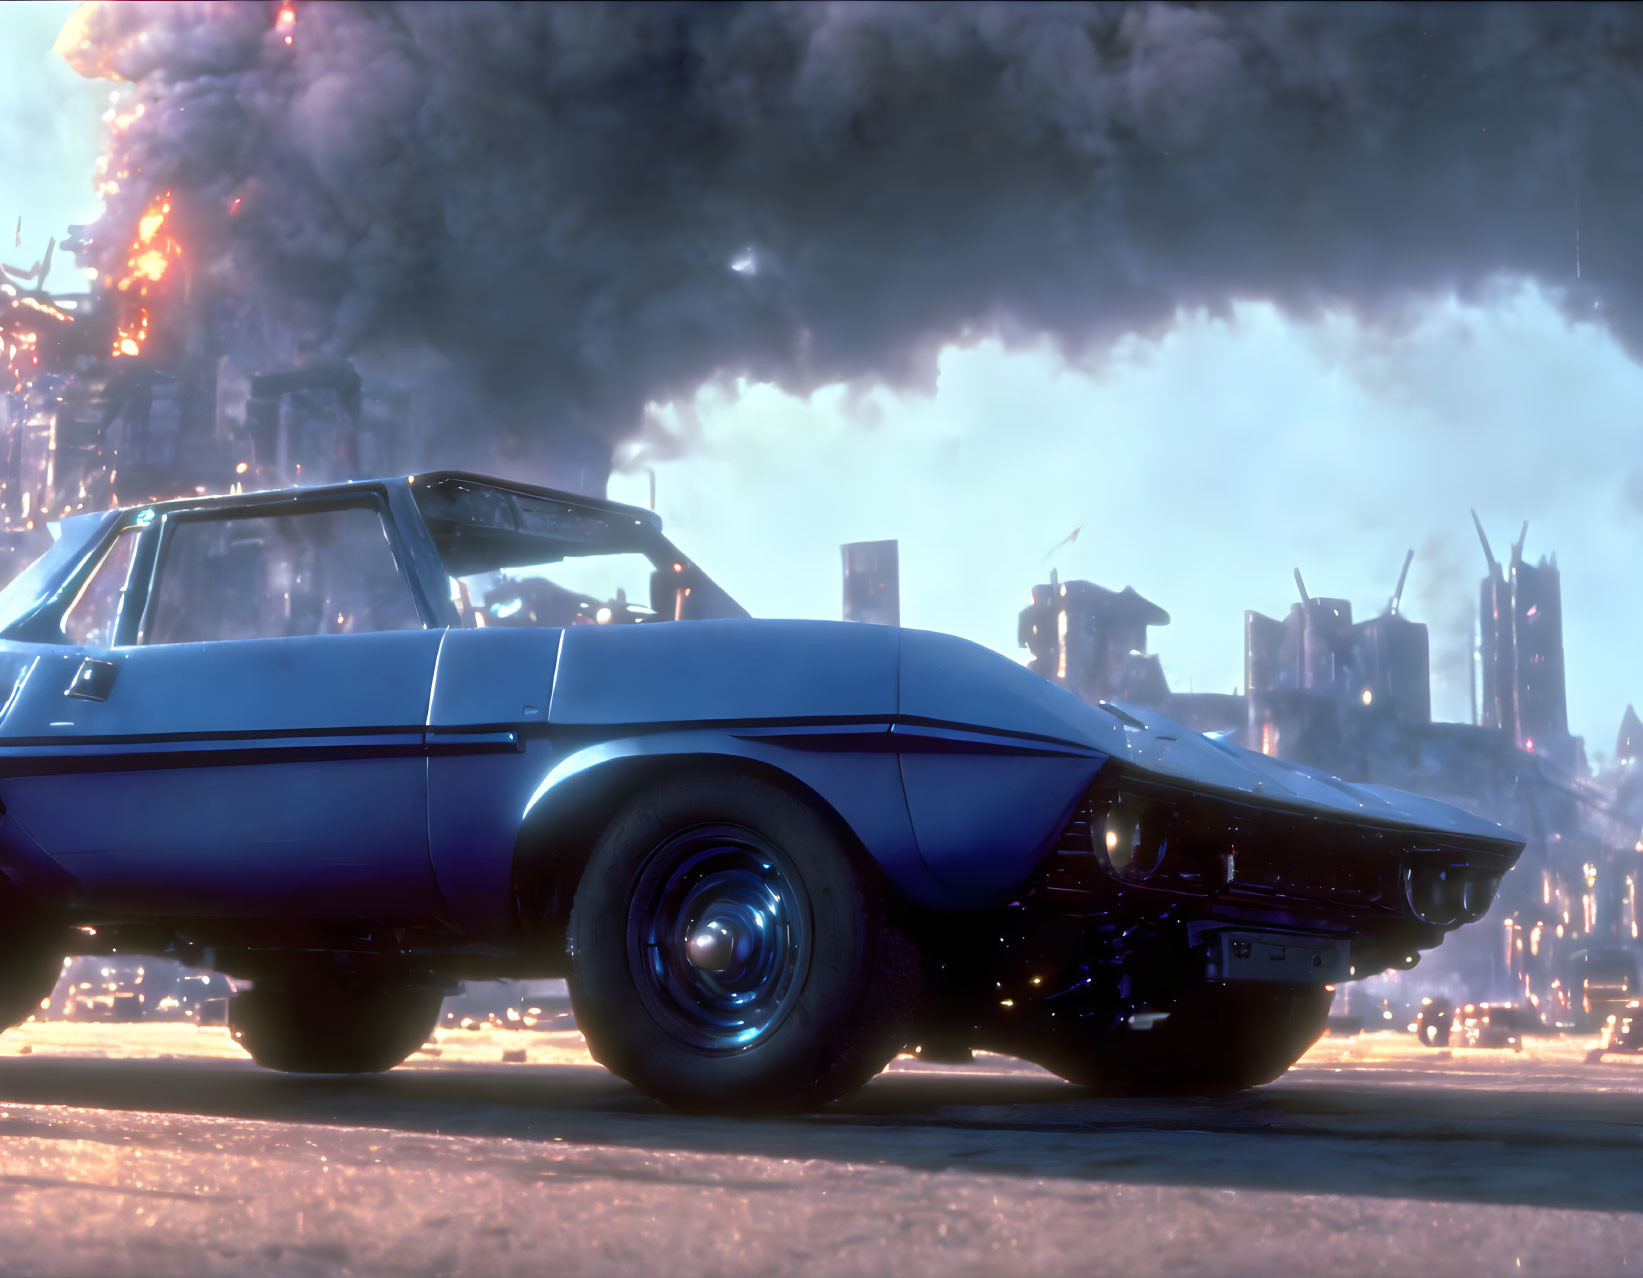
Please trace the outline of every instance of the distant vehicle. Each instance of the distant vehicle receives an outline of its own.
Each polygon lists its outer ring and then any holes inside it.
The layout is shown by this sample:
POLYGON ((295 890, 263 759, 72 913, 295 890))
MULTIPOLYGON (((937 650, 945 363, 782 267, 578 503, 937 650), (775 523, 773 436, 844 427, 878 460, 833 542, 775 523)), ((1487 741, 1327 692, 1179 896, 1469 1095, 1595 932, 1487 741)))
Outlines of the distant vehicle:
POLYGON ((666 1103, 704 1110, 799 1110, 860 1086, 904 1047, 985 1047, 1029 1057, 1077 1083, 1124 1091, 1225 1091, 1275 1078, 1319 1035, 1335 983, 1412 963, 1453 928, 1483 916, 1522 843, 1452 807, 1276 761, 1119 704, 1090 705, 993 652, 948 635, 876 625, 754 619, 664 537, 652 512, 464 474, 442 474, 171 502, 64 519, 52 547, 0 594, 0 868, 5 878, 4 1020, 22 1020, 69 954, 160 954, 252 984, 231 1002, 233 1033, 260 1064, 297 1073, 390 1069, 426 1041, 446 992, 463 979, 567 977, 577 1022, 597 1060, 666 1103))
POLYGON ((1449 999, 1440 997, 1424 998, 1414 1026, 1416 1035, 1422 1044, 1429 1047, 1448 1047, 1454 1019, 1454 1005, 1449 999))
POLYGON ((1588 1053, 1587 1062, 1599 1061, 1605 1054, 1625 1052, 1633 1054, 1643 1052, 1643 1001, 1633 999, 1609 1016, 1605 1024, 1598 1046, 1588 1053))
POLYGON ((214 972, 193 972, 165 959, 121 960, 92 956, 73 959, 66 963, 47 1004, 42 1002, 41 1010, 46 1019, 120 1021, 125 1022, 199 1020, 199 1006, 212 999, 225 1005, 232 992, 229 980, 214 972))
POLYGON ((1522 1051, 1525 1038, 1554 1036, 1558 1030, 1547 1025, 1534 1009, 1513 1003, 1468 1003, 1456 1008, 1447 998, 1425 999, 1417 1021, 1417 1036, 1428 1047, 1503 1048, 1522 1051))

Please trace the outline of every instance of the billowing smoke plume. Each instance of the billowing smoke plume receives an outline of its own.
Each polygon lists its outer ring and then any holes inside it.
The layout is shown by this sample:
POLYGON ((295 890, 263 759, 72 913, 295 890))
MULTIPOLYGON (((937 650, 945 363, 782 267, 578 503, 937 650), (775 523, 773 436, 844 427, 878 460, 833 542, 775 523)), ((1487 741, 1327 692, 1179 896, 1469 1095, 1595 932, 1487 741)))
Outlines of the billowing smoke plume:
POLYGON ((1427 294, 1476 294, 1501 277, 1533 277, 1643 349, 1643 242, 1636 234, 1643 182, 1643 9, 1620 7, 753 4, 723 5, 300 4, 182 3, 104 6, 83 15, 69 55, 82 70, 133 80, 144 111, 112 140, 111 171, 129 174, 111 200, 102 240, 121 247, 152 194, 171 188, 214 275, 329 352, 438 361, 487 389, 498 429, 523 437, 571 428, 614 442, 636 431, 646 402, 688 394, 711 377, 746 375, 798 390, 841 379, 919 380, 943 342, 988 334, 1052 338, 1074 353, 1166 324, 1179 309, 1266 298, 1295 313, 1335 306, 1386 319, 1427 294))

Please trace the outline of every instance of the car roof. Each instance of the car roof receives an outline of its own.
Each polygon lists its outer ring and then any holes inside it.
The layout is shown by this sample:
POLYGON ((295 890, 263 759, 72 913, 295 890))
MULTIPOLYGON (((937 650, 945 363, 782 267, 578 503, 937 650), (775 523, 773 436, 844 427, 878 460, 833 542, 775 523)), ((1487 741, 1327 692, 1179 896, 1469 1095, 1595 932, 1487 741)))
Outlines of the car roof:
POLYGON ((126 509, 188 510, 218 506, 256 505, 301 497, 307 499, 346 495, 376 486, 407 484, 414 489, 452 481, 506 493, 556 501, 629 516, 657 530, 661 528, 661 519, 654 511, 602 498, 459 470, 440 470, 409 475, 390 476, 231 494, 213 494, 134 504, 126 509))

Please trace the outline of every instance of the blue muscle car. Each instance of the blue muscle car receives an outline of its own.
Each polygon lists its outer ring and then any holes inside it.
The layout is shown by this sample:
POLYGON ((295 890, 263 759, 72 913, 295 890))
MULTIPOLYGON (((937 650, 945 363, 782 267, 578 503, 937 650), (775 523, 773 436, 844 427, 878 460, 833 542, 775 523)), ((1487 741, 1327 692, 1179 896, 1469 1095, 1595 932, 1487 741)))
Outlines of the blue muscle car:
POLYGON ((1483 915, 1522 845, 1505 831, 1445 805, 1292 767, 1118 704, 1091 706, 995 653, 945 634, 867 625, 752 619, 637 508, 453 472, 306 489, 167 502, 64 519, 49 550, 0 594, 0 1015, 8 1026, 29 1016, 69 953, 163 954, 249 982, 232 1007, 234 1033, 257 1062, 286 1071, 361 1072, 390 1069, 427 1040, 444 994, 463 979, 565 975, 591 1053, 617 1073, 672 1105, 711 1110, 804 1109, 850 1092, 911 1043, 933 1056, 983 1047, 1036 1059, 1076 1083, 1116 1090, 1213 1091, 1258 1084, 1282 1072, 1320 1032, 1334 983, 1412 963, 1450 929, 1483 915))

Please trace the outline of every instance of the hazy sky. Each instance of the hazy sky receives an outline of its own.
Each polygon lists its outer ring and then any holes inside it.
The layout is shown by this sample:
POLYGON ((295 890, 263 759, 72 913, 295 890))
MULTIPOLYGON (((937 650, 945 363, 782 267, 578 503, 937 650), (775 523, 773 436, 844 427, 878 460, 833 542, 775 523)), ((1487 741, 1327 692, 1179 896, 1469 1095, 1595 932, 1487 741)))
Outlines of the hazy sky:
MULTIPOLYGON (((1643 373, 1598 326, 1570 325, 1535 288, 1504 282, 1494 296, 1470 305, 1443 302, 1408 317, 1402 329, 1365 331, 1346 317, 1295 323, 1253 300, 1221 318, 1185 313, 1161 339, 1125 341, 1074 369, 1043 349, 1003 350, 991 343, 945 351, 931 395, 837 386, 803 400, 760 385, 705 388, 692 403, 657 407, 655 427, 684 441, 678 458, 655 462, 659 508, 675 537, 758 615, 838 616, 841 541, 893 537, 902 540, 903 623, 953 631, 1014 654, 1015 618, 1031 586, 1050 572, 1138 590, 1170 611, 1174 622, 1153 637, 1173 688, 1226 692, 1241 683, 1243 608, 1282 616, 1296 596, 1290 571, 1298 564, 1312 593, 1347 597, 1360 618, 1384 608, 1407 548, 1416 549, 1403 611, 1433 628, 1435 713, 1454 720, 1468 717, 1467 670, 1482 557, 1466 511, 1476 505, 1501 558, 1529 518, 1528 555, 1556 553, 1563 575, 1571 725, 1597 754, 1610 752, 1624 704, 1643 700, 1636 636, 1643 634, 1638 550, 1643 546, 1643 456, 1635 410, 1643 400, 1643 373), (1079 540, 1046 558, 1052 547, 1081 525, 1079 540)), ((0 5, 0 258, 26 266, 64 225, 95 213, 90 176, 109 85, 79 80, 50 51, 69 4, 0 5), (11 246, 16 216, 24 217, 24 246, 11 246)), ((644 503, 649 479, 638 469, 613 478, 612 496, 644 503)), ((65 261, 52 282, 73 284, 65 261)))
MULTIPOLYGON (((13 0, 0 6, 0 261, 26 269, 42 257, 49 236, 61 236, 67 224, 89 222, 102 207, 93 192, 91 167, 99 152, 100 117, 109 102, 111 84, 84 80, 51 51, 58 31, 76 5, 36 0, 13 0), (22 245, 15 244, 19 215, 22 219, 22 245)), ((80 287, 73 260, 66 254, 54 260, 50 285, 62 291, 80 287)))

